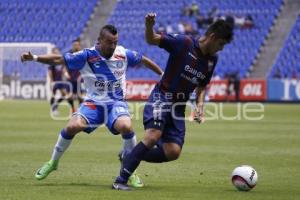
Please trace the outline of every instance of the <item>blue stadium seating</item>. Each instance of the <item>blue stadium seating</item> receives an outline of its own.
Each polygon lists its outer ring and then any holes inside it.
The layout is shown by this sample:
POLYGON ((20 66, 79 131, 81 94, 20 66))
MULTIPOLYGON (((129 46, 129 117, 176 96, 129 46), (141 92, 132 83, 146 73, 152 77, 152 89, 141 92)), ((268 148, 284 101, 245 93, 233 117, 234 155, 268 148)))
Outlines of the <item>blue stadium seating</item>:
MULTIPOLYGON (((0 0, 0 11, 1 15, 0 20, 0 42, 50 42, 55 44, 61 49, 65 49, 69 47, 73 39, 78 37, 82 31, 97 1, 98 0, 27 0, 0 0)), ((238 72, 241 78, 246 77, 250 67, 258 54, 261 47, 277 15, 284 0, 196 0, 201 12, 205 15, 215 6, 217 6, 220 14, 245 15, 250 13, 253 18, 255 26, 251 29, 235 29, 235 34, 234 41, 221 52, 219 62, 217 66, 215 74, 223 78, 228 73, 238 72)), ((157 22, 163 24, 171 22, 174 30, 178 23, 182 21, 191 23, 196 29, 196 23, 195 18, 183 17, 181 15, 182 8, 186 5, 191 5, 195 0, 119 0, 107 23, 117 25, 120 33, 119 43, 127 48, 139 51, 154 60, 164 69, 168 55, 165 51, 156 47, 147 45, 144 40, 144 17, 147 12, 153 11, 158 13, 157 22)), ((13 73, 17 69, 23 72, 19 75, 24 79, 31 79, 38 80, 45 77, 45 69, 35 68, 29 74, 19 63, 15 63, 14 69, 5 69, 5 73, 13 73)), ((144 68, 129 68, 127 77, 130 79, 158 79, 157 75, 144 68)), ((292 67, 296 61, 299 63, 299 45, 296 44, 291 47, 283 47, 292 54, 294 59, 288 61, 292 67)), ((279 56, 277 63, 287 62, 287 54, 283 54, 281 60, 279 56)), ((299 39, 298 35, 294 33, 291 40, 299 39)), ((200 28, 198 33, 203 34, 205 30, 200 28)))
MULTIPOLYGON (((247 77, 249 69, 257 55, 274 21, 278 14, 283 0, 200 0, 196 1, 190 0, 163 0, 165 1, 155 0, 148 1, 142 0, 119 0, 108 22, 117 26, 120 32, 120 43, 127 48, 136 50, 148 56, 158 63, 164 69, 167 60, 168 54, 164 51, 158 48, 147 45, 144 40, 144 17, 147 12, 157 12, 157 22, 165 25, 170 21, 174 29, 180 21, 190 22, 196 28, 195 18, 185 17, 181 17, 182 8, 186 5, 191 5, 193 1, 198 4, 201 13, 205 15, 210 11, 213 6, 217 6, 220 14, 244 15, 251 14, 255 25, 253 29, 235 29, 234 41, 221 52, 219 62, 217 66, 215 74, 223 78, 229 73, 234 73, 238 72, 241 78, 247 77)), ((142 74, 142 78, 153 79, 158 79, 155 74, 144 69, 141 69, 141 72, 145 71, 145 73, 141 73, 135 69, 128 69, 128 79, 136 79, 141 78, 140 74, 142 74)), ((204 33, 205 29, 198 29, 200 34, 204 33)))
POLYGON ((295 78, 300 79, 300 33, 300 15, 299 15, 291 31, 286 40, 284 45, 281 50, 278 56, 274 65, 269 74, 269 78, 295 78))
MULTIPOLYGON (((74 39, 78 38, 90 16, 97 2, 97 0, 47 0, 1 0, 0 3, 0 42, 49 42, 54 44, 62 50, 68 49, 74 39)), ((11 75, 18 72, 21 80, 43 80, 46 76, 46 69, 34 64, 30 68, 26 67, 21 67, 21 62, 12 63, 10 60, 10 64, 4 65, 4 75, 11 75)))
POLYGON ((70 46, 72 40, 78 37, 82 31, 92 12, 97 0, 91 0, 87 1, 83 0, 63 0, 65 1, 57 0, 32 0, 28 1, 20 0, 0 0, 0 14, 1 12, 0 23, 1 27, 0 32, 0 42, 51 42, 61 49, 64 49, 70 46))

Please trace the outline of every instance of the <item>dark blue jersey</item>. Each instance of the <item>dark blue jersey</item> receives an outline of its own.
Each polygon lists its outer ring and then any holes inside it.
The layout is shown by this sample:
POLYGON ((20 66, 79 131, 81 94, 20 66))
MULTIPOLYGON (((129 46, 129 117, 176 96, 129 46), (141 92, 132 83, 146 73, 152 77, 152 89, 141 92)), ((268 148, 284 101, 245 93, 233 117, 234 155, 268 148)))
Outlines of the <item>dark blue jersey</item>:
POLYGON ((48 71, 49 69, 52 73, 53 79, 53 81, 62 81, 63 77, 63 65, 52 65, 48 67, 48 71))
POLYGON ((203 87, 207 85, 210 81, 215 67, 217 62, 217 56, 209 56, 203 55, 200 49, 199 43, 197 39, 191 37, 186 35, 162 35, 162 37, 159 46, 164 49, 170 53, 164 75, 161 80, 158 84, 159 89, 169 97, 171 101, 180 102, 186 102, 189 98, 190 94, 193 92, 196 87, 203 87))

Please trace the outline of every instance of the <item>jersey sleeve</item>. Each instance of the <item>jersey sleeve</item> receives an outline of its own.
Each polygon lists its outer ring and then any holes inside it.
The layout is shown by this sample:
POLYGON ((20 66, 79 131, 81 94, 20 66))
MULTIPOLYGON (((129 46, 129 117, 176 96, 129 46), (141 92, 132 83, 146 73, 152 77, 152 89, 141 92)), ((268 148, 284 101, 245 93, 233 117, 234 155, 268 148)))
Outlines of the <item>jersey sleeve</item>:
POLYGON ((184 35, 174 34, 163 34, 162 33, 160 42, 159 47, 164 49, 170 53, 179 53, 185 46, 185 45, 189 44, 190 41, 188 37, 184 35))
POLYGON ((128 64, 128 66, 132 67, 137 65, 141 63, 142 59, 142 54, 138 53, 138 52, 127 49, 125 50, 128 64))
POLYGON ((64 54, 64 58, 67 69, 72 70, 81 70, 84 66, 87 60, 87 53, 85 49, 74 53, 72 53, 68 52, 64 54))

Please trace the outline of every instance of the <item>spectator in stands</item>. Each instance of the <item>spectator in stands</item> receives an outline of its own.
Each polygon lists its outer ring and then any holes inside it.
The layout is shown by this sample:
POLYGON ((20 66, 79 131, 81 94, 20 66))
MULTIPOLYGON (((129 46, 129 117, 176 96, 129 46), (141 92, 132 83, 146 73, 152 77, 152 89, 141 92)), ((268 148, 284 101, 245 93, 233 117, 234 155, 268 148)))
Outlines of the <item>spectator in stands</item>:
POLYGON ((172 25, 170 21, 168 21, 166 27, 166 33, 169 34, 173 34, 174 33, 172 25))
POLYGON ((204 26, 204 28, 208 26, 218 19, 218 10, 217 6, 213 6, 211 10, 208 12, 207 16, 204 15, 200 13, 198 15, 196 18, 196 22, 198 26, 198 28, 203 28, 204 26))
POLYGON ((179 34, 184 34, 185 33, 185 29, 184 24, 182 21, 180 21, 177 26, 177 30, 179 34))
POLYGON ((199 7, 195 1, 194 1, 191 6, 190 9, 190 16, 196 16, 194 17, 198 16, 199 12, 200 13, 199 7))
POLYGON ((166 30, 162 23, 158 23, 158 25, 157 32, 161 34, 166 32, 166 30))
POLYGON ((234 19, 234 25, 239 28, 252 28, 254 25, 252 16, 249 14, 245 16, 235 16, 234 19))
POLYGON ((246 14, 245 22, 243 28, 252 28, 254 25, 253 19, 251 15, 249 13, 247 16, 246 14))
POLYGON ((198 35, 198 31, 193 28, 192 24, 189 23, 185 23, 184 26, 184 31, 186 35, 190 35, 194 37, 198 35))
POLYGON ((185 16, 193 17, 193 16, 197 17, 200 12, 200 11, 199 7, 195 1, 194 0, 190 6, 185 4, 183 8, 182 9, 182 15, 185 16))
POLYGON ((226 13, 225 20, 225 21, 233 27, 234 27, 235 23, 235 19, 233 15, 229 13, 227 15, 226 13))

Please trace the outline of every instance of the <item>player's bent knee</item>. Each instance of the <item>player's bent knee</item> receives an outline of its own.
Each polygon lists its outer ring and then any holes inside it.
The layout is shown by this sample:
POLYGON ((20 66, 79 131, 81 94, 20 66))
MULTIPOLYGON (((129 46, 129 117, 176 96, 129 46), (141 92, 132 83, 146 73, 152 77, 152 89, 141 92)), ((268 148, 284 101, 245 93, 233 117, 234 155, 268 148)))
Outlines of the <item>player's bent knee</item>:
POLYGON ((171 144, 173 143, 169 144, 164 144, 164 151, 166 156, 168 160, 169 161, 176 160, 180 157, 181 151, 181 147, 179 145, 175 144, 171 144))
POLYGON ((146 146, 150 148, 151 147, 152 147, 157 143, 161 136, 162 132, 159 130, 153 129, 149 129, 145 131, 147 132, 146 133, 143 141, 146 146))
POLYGON ((87 128, 87 124, 85 120, 82 117, 78 116, 74 116, 74 118, 73 116, 67 125, 65 129, 67 134, 73 135, 73 136, 87 128))
POLYGON ((119 130, 118 131, 123 134, 123 133, 127 134, 125 133, 131 133, 133 131, 132 127, 130 123, 125 123, 127 124, 123 124, 118 128, 119 130))
POLYGON ((114 125, 114 129, 123 134, 123 133, 127 134, 125 133, 131 133, 133 131, 131 121, 129 117, 127 116, 122 116, 118 118, 114 125))

